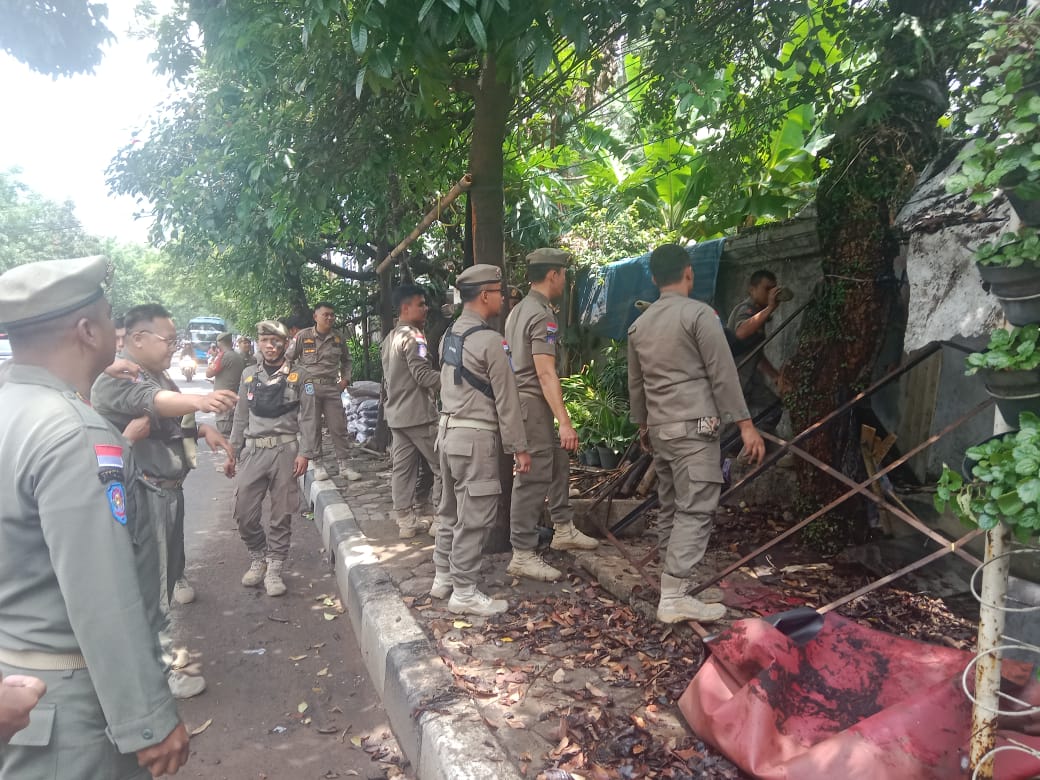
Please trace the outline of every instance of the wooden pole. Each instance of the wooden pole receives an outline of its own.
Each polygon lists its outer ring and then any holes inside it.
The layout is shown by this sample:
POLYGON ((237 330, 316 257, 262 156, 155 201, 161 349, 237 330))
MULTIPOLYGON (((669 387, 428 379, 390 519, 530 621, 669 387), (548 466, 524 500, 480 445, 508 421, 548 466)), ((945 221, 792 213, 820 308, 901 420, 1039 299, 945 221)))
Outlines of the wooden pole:
POLYGON ((436 207, 428 212, 418 226, 383 259, 375 269, 377 274, 382 272, 443 213, 446 208, 464 192, 472 186, 472 175, 467 172, 438 203, 436 207))

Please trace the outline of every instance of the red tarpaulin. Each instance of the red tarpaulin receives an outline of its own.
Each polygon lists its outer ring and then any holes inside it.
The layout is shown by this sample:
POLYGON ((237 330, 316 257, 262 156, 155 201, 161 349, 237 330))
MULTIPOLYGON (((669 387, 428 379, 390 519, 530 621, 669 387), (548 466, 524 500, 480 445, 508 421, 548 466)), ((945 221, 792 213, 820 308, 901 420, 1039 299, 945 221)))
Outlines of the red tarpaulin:
MULTIPOLYGON (((972 706, 961 687, 961 674, 973 656, 963 651, 917 642, 870 629, 830 612, 817 635, 801 646, 763 619, 740 620, 710 643, 711 655, 680 698, 680 708, 693 730, 750 775, 771 780, 919 780, 946 780, 970 776, 966 770, 972 706)), ((1040 775, 1040 760, 1004 752, 998 756, 995 778, 1006 780, 1040 775)), ((1005 661, 1005 677, 1010 667, 1021 683, 1030 667, 1005 661)), ((1019 740, 1040 748, 1040 739, 1013 735, 1019 740)))

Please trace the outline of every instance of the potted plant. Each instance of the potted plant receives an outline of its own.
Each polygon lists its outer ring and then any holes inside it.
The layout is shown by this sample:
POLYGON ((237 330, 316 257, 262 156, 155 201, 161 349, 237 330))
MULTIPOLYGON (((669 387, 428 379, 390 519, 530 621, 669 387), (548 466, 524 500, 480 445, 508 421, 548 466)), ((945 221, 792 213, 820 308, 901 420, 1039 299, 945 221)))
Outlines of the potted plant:
POLYGON ((964 521, 987 530, 994 527, 1002 520, 1013 530, 1020 540, 1025 541, 1040 534, 1040 416, 1025 411, 1019 418, 1019 430, 995 436, 967 450, 963 468, 965 476, 944 465, 933 502, 940 513, 950 506, 955 514, 964 521))
POLYGON ((1006 317, 1014 325, 1021 325, 1040 320, 1040 266, 1035 264, 1040 255, 1040 233, 1035 227, 1022 227, 1015 231, 1005 232, 995 240, 981 244, 976 251, 976 263, 980 274, 989 289, 1000 301, 1006 317))
POLYGON ((967 369, 965 373, 969 376, 982 372, 987 393, 993 397, 1005 420, 1016 421, 1021 413, 1040 410, 1040 352, 1037 341, 1040 337, 1040 324, 1031 324, 1009 330, 1000 329, 993 331, 985 351, 970 354, 966 359, 967 369))

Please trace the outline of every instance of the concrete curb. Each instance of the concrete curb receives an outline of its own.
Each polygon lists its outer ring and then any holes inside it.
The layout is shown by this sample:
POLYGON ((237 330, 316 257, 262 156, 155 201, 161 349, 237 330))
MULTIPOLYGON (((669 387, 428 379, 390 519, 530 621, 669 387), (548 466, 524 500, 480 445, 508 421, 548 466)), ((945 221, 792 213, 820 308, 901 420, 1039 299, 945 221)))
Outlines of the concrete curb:
POLYGON ((305 490, 314 508, 314 520, 330 556, 340 593, 353 625, 365 664, 386 710, 392 730, 420 780, 522 780, 472 701, 455 688, 451 673, 405 605, 387 573, 383 570, 349 507, 332 481, 313 481, 311 470, 304 477, 305 490))

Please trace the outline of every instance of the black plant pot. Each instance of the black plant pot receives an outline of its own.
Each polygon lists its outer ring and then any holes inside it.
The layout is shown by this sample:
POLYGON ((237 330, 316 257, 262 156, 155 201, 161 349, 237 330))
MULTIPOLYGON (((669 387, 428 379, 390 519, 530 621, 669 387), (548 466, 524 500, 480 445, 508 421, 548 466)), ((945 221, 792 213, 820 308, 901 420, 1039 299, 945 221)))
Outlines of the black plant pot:
POLYGON ((1027 263, 1017 267, 1010 267, 998 265, 989 265, 975 264, 986 287, 991 293, 999 298, 1014 299, 1026 298, 1040 294, 1040 267, 1031 263, 1027 263))
POLYGON ((1010 297, 996 296, 1001 304, 1005 317, 1012 325, 1021 326, 1040 321, 1040 290, 1037 293, 1022 297, 1010 297))
POLYGON ((994 392, 987 388, 987 392, 991 396, 1005 421, 1010 425, 1017 426, 1020 414, 1024 412, 1031 412, 1035 414, 1040 414, 1040 391, 1033 392, 1015 391, 1004 391, 994 392))
POLYGON ((585 462, 590 466, 596 467, 600 466, 600 462, 598 450, 595 446, 587 448, 583 453, 585 457, 585 462))
MULTIPOLYGON (((962 475, 967 482, 973 479, 972 470, 977 461, 970 457, 965 455, 962 462, 961 469, 962 475)), ((1014 430, 990 436, 972 446, 980 446, 992 441, 1016 434, 1018 430, 1014 430)), ((1017 417, 1015 422, 1017 425, 1017 417)))
POLYGON ((1024 225, 1031 226, 1036 226, 1040 225, 1040 200, 1024 198, 1020 196, 1012 189, 1007 189, 1004 192, 1009 202, 1024 225))
POLYGON ((604 446, 598 446, 597 449, 600 465, 604 469, 616 469, 620 460, 620 455, 608 447, 604 446))

